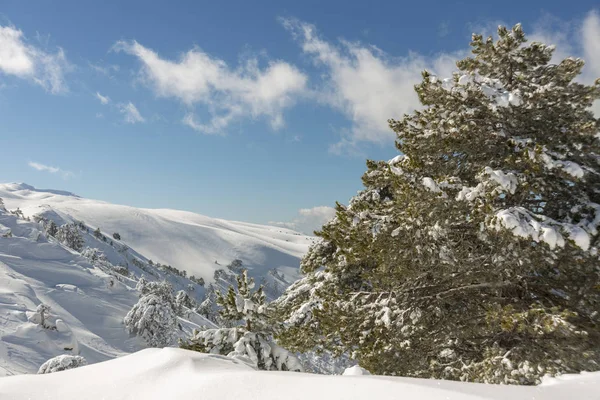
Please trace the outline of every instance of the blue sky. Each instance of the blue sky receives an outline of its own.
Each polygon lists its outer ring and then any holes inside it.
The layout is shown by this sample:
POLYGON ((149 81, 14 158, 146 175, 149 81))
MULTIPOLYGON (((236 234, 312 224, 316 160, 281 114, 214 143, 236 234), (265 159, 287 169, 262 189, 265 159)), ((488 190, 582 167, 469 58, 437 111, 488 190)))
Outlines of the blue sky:
POLYGON ((345 203, 360 187, 365 158, 388 159, 397 154, 385 120, 418 107, 412 88, 424 67, 441 74, 451 74, 454 60, 466 54, 471 32, 492 33, 496 25, 521 22, 533 38, 557 43, 557 56, 575 55, 589 58, 584 80, 600 76, 600 20, 595 1, 414 2, 282 1, 247 2, 147 1, 0 1, 0 144, 0 182, 24 182, 39 187, 69 190, 85 197, 142 207, 184 209, 211 216, 262 223, 279 222, 305 231, 332 214, 329 208, 337 200, 345 203))

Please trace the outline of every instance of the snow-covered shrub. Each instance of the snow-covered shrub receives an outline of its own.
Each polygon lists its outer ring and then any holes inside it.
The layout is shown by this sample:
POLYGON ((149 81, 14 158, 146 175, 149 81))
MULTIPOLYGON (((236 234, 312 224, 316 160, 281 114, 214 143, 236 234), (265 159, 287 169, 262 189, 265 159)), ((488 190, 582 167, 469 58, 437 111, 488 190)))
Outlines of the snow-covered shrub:
POLYGON ((39 325, 46 329, 56 330, 56 324, 53 318, 50 318, 50 314, 51 308, 50 306, 42 303, 40 303, 37 307, 35 312, 29 317, 29 321, 39 325))
POLYGON ((87 362, 85 358, 81 356, 67 355, 60 355, 55 357, 48 360, 42 364, 37 373, 40 374, 47 374, 76 368, 78 367, 87 365, 87 362))
POLYGON ((61 243, 74 250, 79 252, 83 250, 84 241, 80 232, 76 224, 64 224, 58 228, 57 232, 55 236, 57 240, 61 243))
POLYGON ((121 237, 119 233, 116 232, 112 234, 113 238, 113 239, 120 240, 121 240, 121 237))
POLYGON ((130 333, 135 334, 143 338, 150 347, 162 347, 167 346, 173 343, 178 326, 176 316, 176 309, 171 286, 165 282, 148 282, 143 285, 142 295, 139 300, 129 312, 124 319, 124 323, 130 333))

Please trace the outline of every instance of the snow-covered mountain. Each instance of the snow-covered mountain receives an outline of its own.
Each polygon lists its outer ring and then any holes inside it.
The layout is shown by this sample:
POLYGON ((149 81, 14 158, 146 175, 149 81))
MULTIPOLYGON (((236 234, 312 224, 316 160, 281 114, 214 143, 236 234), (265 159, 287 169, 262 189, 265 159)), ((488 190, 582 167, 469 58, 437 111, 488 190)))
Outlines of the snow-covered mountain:
MULTIPOLYGON (((142 275, 153 281, 168 281, 175 290, 186 290, 192 298, 199 300, 203 298, 204 288, 186 278, 147 264, 147 260, 116 241, 107 243, 82 229, 83 240, 88 250, 76 252, 42 233, 42 224, 20 218, 4 210, 0 207, 0 376, 35 372, 44 361, 60 354, 80 354, 93 363, 113 358, 144 348, 145 344, 141 339, 130 335, 123 323, 123 318, 138 300, 139 294, 135 288, 138 280, 142 275), (42 324, 36 309, 42 304, 51 307, 42 324), (127 260, 134 261, 127 269, 121 267, 127 260)), ((195 329, 205 326, 213 326, 212 322, 190 310, 184 317, 177 318, 181 329, 176 333, 180 337, 188 335, 195 329)))
MULTIPOLYGON (((140 338, 131 336, 123 324, 123 319, 140 297, 135 285, 142 276, 151 281, 168 281, 175 291, 184 290, 197 304, 205 298, 207 286, 213 281, 215 270, 224 270, 215 284, 217 288, 226 286, 234 273, 225 267, 234 259, 240 259, 258 281, 282 290, 298 276, 299 258, 313 239, 285 229, 214 219, 183 211, 141 209, 84 199, 67 192, 37 189, 24 184, 2 184, 0 191, 6 210, 0 205, 0 376, 35 372, 44 361, 59 354, 81 354, 91 363, 107 360, 142 349, 146 345, 140 338), (58 226, 74 222, 83 242, 80 251, 74 251, 56 238, 42 232, 50 220, 58 226), (41 303, 50 306, 49 320, 53 329, 44 329, 35 310, 41 303), (112 237, 114 232, 120 233, 120 240, 112 237), (207 282, 206 286, 201 285, 200 276, 207 282)), ((212 322, 190 309, 183 315, 178 315, 178 337, 188 336, 193 329, 214 326, 212 322)))
POLYGON ((240 259, 250 275, 259 280, 270 275, 270 271, 277 270, 277 276, 281 277, 289 284, 298 278, 299 259, 305 253, 313 238, 288 229, 212 218, 190 212, 165 209, 145 209, 113 204, 82 198, 71 193, 57 190, 41 190, 22 183, 0 184, 0 196, 9 210, 20 208, 27 217, 37 214, 56 214, 66 221, 81 221, 90 227, 98 228, 109 238, 115 231, 120 234, 122 242, 151 260, 177 268, 197 277, 203 277, 207 283, 213 280, 214 271, 222 269, 234 259, 240 259))

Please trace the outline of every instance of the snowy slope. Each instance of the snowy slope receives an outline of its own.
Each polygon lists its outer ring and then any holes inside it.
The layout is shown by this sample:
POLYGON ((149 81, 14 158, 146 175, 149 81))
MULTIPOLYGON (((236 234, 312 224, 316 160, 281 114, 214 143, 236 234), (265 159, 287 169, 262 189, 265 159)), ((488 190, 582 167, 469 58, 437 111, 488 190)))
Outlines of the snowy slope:
POLYGON ((154 261, 187 271, 191 275, 204 278, 208 284, 213 280, 214 271, 224 267, 234 259, 241 259, 251 275, 259 280, 269 276, 269 271, 276 269, 289 284, 298 278, 299 259, 306 251, 313 238, 282 228, 216 219, 189 212, 164 209, 144 209, 112 204, 100 201, 82 198, 67 192, 37 189, 25 184, 0 184, 0 198, 4 199, 6 207, 11 210, 19 208, 28 216, 53 211, 59 213, 62 218, 83 221, 91 227, 99 227, 105 235, 110 237, 114 231, 120 233, 123 242, 139 253, 154 261))
POLYGON ((14 400, 38 399, 55 400, 145 399, 170 399, 237 400, 250 399, 273 400, 319 399, 334 400, 370 399, 387 400, 480 400, 484 399, 505 400, 557 400, 561 399, 598 400, 600 391, 600 373, 567 376, 547 381, 536 387, 524 387, 465 383, 446 381, 370 376, 329 376, 284 372, 255 371, 241 362, 221 356, 209 355, 178 349, 149 349, 121 358, 93 365, 46 375, 28 375, 0 378, 0 398, 14 400))
MULTIPOLYGON (((133 265, 129 269, 130 277, 118 274, 111 267, 103 268, 95 265, 78 253, 41 234, 41 224, 20 219, 0 209, 0 376, 24 373, 35 373, 41 364, 49 358, 62 354, 81 354, 91 363, 102 361, 133 352, 146 346, 138 337, 131 337, 123 324, 123 318, 138 300, 139 293, 135 290, 136 280, 143 272, 133 265), (51 306, 51 318, 56 324, 56 329, 44 329, 39 324, 29 321, 40 303, 51 306)), ((101 249, 115 262, 136 256, 128 251, 120 252, 89 234, 84 234, 85 241, 88 246, 101 249)), ((152 267, 147 267, 146 274, 149 280, 168 280, 176 290, 190 287, 191 282, 178 276, 171 276, 152 267)), ((186 319, 178 319, 183 329, 178 335, 187 337, 194 328, 202 326, 211 326, 211 322, 192 312, 186 319)), ((192 297, 202 290, 197 284, 191 292, 192 297)), ((115 247, 121 244, 113 243, 115 247)))

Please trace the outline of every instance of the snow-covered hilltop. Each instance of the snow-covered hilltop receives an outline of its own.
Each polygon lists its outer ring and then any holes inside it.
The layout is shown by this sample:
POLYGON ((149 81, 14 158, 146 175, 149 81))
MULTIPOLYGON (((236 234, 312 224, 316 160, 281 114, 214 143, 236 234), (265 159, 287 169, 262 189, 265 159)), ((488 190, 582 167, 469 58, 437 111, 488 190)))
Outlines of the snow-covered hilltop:
POLYGON ((0 184, 0 196, 9 210, 20 208, 26 216, 55 213, 66 221, 81 221, 90 227, 99 228, 107 237, 118 231, 122 242, 149 259, 186 271, 190 275, 204 278, 207 283, 211 282, 215 271, 223 268, 236 258, 242 260, 250 275, 259 282, 274 269, 289 284, 298 278, 299 259, 307 250, 312 238, 284 228, 215 219, 190 212, 165 209, 143 209, 82 198, 68 192, 38 189, 23 183, 0 184))
MULTIPOLYGON (((154 304, 149 296, 144 302, 139 298, 157 288, 163 297, 164 288, 148 286, 147 282, 167 282, 170 293, 166 301, 172 306, 172 330, 166 333, 172 345, 176 339, 189 336, 193 330, 216 326, 208 317, 212 302, 203 308, 203 299, 214 297, 214 290, 225 289, 243 266, 231 261, 240 260, 258 282, 266 284, 273 298, 298 276, 299 258, 311 242, 310 238, 285 229, 212 219, 191 213, 169 210, 147 210, 84 199, 67 192, 39 190, 24 184, 0 184, 0 196, 6 209, 0 204, 0 376, 35 372, 48 359, 62 354, 82 356, 91 364, 131 353, 148 346, 147 341, 131 334, 123 319, 137 303, 144 307, 154 304)), ((135 321, 143 329, 154 329, 151 321, 135 321)), ((138 308, 138 319, 148 315, 143 308, 138 308)))

